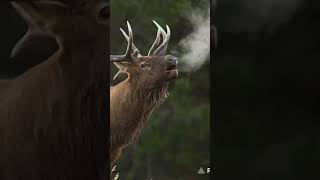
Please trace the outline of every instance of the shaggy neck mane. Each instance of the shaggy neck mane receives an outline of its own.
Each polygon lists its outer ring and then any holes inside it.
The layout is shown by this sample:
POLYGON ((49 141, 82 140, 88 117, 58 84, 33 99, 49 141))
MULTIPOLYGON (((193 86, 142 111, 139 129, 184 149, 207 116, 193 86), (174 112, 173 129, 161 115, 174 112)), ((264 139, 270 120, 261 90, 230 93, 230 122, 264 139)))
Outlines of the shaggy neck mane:
POLYGON ((168 84, 164 84, 161 86, 154 88, 148 88, 145 86, 138 86, 137 81, 130 81, 128 79, 111 88, 111 108, 113 108, 110 112, 115 114, 111 114, 111 127, 110 150, 114 147, 124 146, 128 144, 136 141, 145 123, 154 109, 165 100, 168 94, 168 84))

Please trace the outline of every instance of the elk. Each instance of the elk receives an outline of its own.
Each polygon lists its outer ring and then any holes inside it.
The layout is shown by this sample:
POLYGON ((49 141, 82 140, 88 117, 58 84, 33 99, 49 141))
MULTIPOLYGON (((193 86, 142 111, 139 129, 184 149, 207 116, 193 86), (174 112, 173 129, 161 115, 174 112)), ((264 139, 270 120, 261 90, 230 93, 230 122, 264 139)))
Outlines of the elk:
POLYGON ((132 30, 129 22, 127 22, 128 30, 128 36, 123 29, 120 29, 127 41, 127 47, 124 55, 110 55, 110 62, 113 62, 119 71, 114 77, 115 80, 121 72, 127 74, 127 78, 115 86, 111 87, 110 92, 110 161, 111 168, 114 163, 120 156, 124 148, 130 144, 136 142, 140 132, 144 126, 154 109, 166 99, 168 94, 168 86, 170 81, 178 77, 177 63, 178 64, 177 58, 171 55, 166 55, 166 51, 170 38, 170 30, 169 26, 166 26, 166 33, 164 30, 157 22, 153 21, 158 29, 156 38, 149 51, 147 56, 142 56, 139 50, 134 44, 132 30), (162 44, 161 39, 160 34, 162 37, 162 44))
POLYGON ((44 34, 55 38, 59 48, 54 54, 42 63, 33 67, 17 77, 9 80, 1 81, 0 96, 0 180, 18 180, 22 179, 43 180, 80 180, 107 179, 109 161, 106 155, 108 151, 108 138, 106 134, 108 125, 106 120, 109 108, 108 92, 109 70, 106 58, 109 49, 108 40, 108 27, 109 23, 108 6, 106 0, 97 0, 85 1, 79 0, 64 2, 63 1, 44 1, 12 2, 13 6, 28 25, 29 29, 25 36, 17 44, 13 51, 13 56, 19 52, 30 38, 39 37, 35 34, 44 34))

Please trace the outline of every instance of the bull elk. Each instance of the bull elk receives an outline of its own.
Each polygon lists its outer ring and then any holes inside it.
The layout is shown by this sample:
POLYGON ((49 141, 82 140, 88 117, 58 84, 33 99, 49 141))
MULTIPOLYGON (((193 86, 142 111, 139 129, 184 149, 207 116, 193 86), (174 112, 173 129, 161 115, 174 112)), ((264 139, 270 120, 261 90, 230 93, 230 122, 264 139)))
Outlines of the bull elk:
POLYGON ((113 62, 119 71, 113 78, 117 78, 120 73, 124 73, 128 76, 126 79, 110 89, 110 154, 111 166, 113 166, 114 162, 118 159, 122 151, 127 145, 136 141, 139 134, 153 110, 167 98, 168 92, 168 85, 170 81, 178 77, 177 63, 178 64, 177 58, 171 55, 166 55, 166 51, 170 38, 170 28, 166 25, 166 31, 154 21, 153 21, 158 28, 156 39, 150 49, 147 56, 142 56, 140 52, 133 42, 133 36, 130 24, 127 21, 128 31, 128 36, 123 29, 120 29, 127 41, 127 47, 124 55, 110 55, 110 61, 113 62), (161 41, 161 35, 162 37, 162 44, 161 41))
POLYGON ((65 2, 59 1, 43 1, 12 2, 13 6, 29 26, 28 31, 14 49, 13 56, 23 49, 27 41, 41 33, 55 38, 59 48, 52 56, 42 63, 30 69, 15 79, 1 81, 0 96, 0 180, 18 180, 22 179, 43 180, 81 180, 105 179, 108 173, 107 164, 108 140, 107 135, 108 94, 109 69, 106 60, 109 48, 108 41, 108 30, 109 18, 107 0, 94 0, 88 1, 78 0, 65 2))

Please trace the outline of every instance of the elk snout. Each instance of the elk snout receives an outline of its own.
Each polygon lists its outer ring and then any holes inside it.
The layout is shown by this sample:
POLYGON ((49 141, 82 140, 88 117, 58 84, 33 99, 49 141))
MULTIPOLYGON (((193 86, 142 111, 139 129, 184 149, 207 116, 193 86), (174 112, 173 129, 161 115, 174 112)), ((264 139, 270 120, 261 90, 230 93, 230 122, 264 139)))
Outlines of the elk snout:
POLYGON ((178 72, 177 68, 178 62, 177 58, 171 55, 167 55, 165 58, 167 66, 166 71, 166 72, 168 75, 168 80, 174 79, 178 77, 178 72))
POLYGON ((178 62, 177 58, 171 55, 167 55, 165 58, 170 64, 171 62, 171 64, 176 66, 178 63, 178 62))

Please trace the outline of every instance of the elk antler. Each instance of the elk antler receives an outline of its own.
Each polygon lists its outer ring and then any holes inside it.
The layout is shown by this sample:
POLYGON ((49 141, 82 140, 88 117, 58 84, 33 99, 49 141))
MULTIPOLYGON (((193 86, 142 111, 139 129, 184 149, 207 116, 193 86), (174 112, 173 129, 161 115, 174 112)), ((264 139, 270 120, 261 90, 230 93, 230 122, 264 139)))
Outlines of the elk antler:
MULTIPOLYGON (((133 54, 132 55, 134 56, 141 57, 140 51, 139 50, 134 44, 133 42, 132 45, 133 54)), ((129 44, 129 42, 130 40, 128 36, 122 28, 120 28, 120 30, 126 39, 129 44)))
POLYGON ((69 7, 66 3, 58 1, 48 0, 14 0, 16 1, 11 1, 11 3, 14 8, 17 12, 27 24, 28 25, 28 29, 24 36, 22 37, 14 47, 11 53, 10 57, 16 57, 20 52, 23 49, 31 42, 32 44, 32 40, 40 37, 44 37, 48 36, 50 37, 54 37, 54 35, 47 30, 47 25, 50 21, 45 12, 47 11, 40 11, 41 7, 50 7, 56 9, 65 9, 69 7))
MULTIPOLYGON (((110 61, 114 63, 119 70, 113 79, 117 78, 119 74, 123 73, 127 73, 124 66, 119 62, 124 62, 131 63, 131 64, 135 63, 136 59, 137 58, 141 57, 140 51, 139 50, 133 43, 133 36, 132 29, 129 22, 127 20, 127 22, 129 37, 126 33, 121 27, 120 30, 126 39, 128 44, 127 43, 127 48, 125 54, 123 55, 110 55, 110 61)), ((171 35, 170 29, 168 25, 166 25, 167 32, 165 32, 163 28, 155 21, 153 21, 154 23, 158 28, 156 38, 150 49, 148 53, 148 56, 152 55, 153 56, 164 56, 170 39, 170 33, 171 35), (160 45, 160 34, 162 35, 162 39, 163 41, 160 45)))
MULTIPOLYGON (((135 63, 132 61, 134 61, 132 57, 131 52, 133 48, 133 38, 132 30, 129 22, 127 20, 127 23, 129 36, 128 39, 125 33, 124 33, 126 40, 127 38, 127 42, 128 42, 126 51, 124 55, 110 55, 110 61, 113 62, 124 62, 135 63)), ((135 51, 134 54, 136 53, 137 51, 135 51)), ((137 48, 134 48, 135 49, 137 50, 137 48)), ((123 29, 122 31, 124 32, 123 29)))
POLYGON ((159 44, 160 42, 160 38, 161 28, 158 28, 158 29, 157 33, 156 38, 150 49, 148 53, 148 56, 152 55, 152 53, 156 48, 159 44))
MULTIPOLYGON (((170 39, 170 35, 171 35, 170 29, 168 25, 166 25, 167 33, 165 33, 165 32, 161 26, 155 21, 153 21, 156 26, 157 26, 160 31, 162 35, 163 41, 161 45, 152 53, 152 55, 157 56, 161 56, 165 55, 168 44, 170 39)), ((156 38, 156 40, 155 43, 157 40, 156 38)), ((150 51, 149 53, 151 53, 150 51)), ((151 52, 151 49, 150 50, 151 52)))

